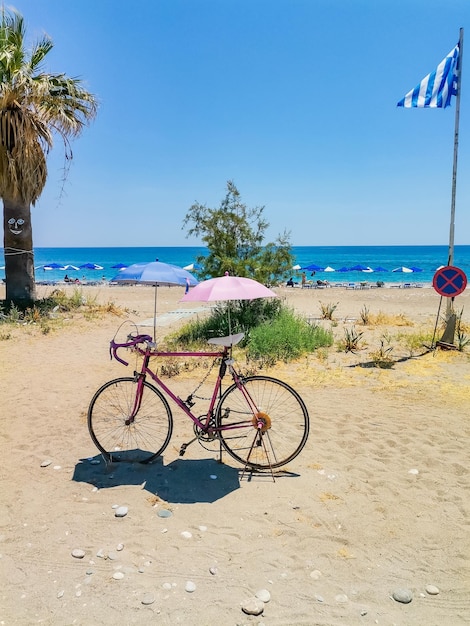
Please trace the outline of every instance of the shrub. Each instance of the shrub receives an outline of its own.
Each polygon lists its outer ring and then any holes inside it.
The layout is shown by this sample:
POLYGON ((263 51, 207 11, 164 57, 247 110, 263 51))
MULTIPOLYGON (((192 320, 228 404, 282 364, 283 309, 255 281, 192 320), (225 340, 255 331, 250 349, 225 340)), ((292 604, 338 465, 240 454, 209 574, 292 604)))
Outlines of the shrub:
POLYGON ((267 321, 272 320, 279 316, 284 306, 279 298, 261 299, 249 301, 234 301, 217 306, 208 317, 191 322, 186 325, 172 338, 173 342, 184 347, 194 346, 213 337, 224 336, 240 332, 245 332, 245 338, 242 346, 248 343, 253 328, 267 321))
POLYGON ((357 332, 354 326, 349 329, 344 327, 344 332, 345 336, 342 345, 340 346, 346 353, 349 352, 355 353, 359 348, 359 343, 363 335, 362 331, 358 333, 357 332))
POLYGON ((285 308, 275 319, 267 321, 252 329, 250 333, 250 338, 247 350, 247 358, 270 364, 280 361, 288 362, 321 347, 331 346, 333 342, 332 333, 316 325, 309 325, 305 319, 299 316, 289 309, 285 308))
POLYGON ((322 319, 331 320, 333 319, 333 314, 337 307, 339 303, 333 304, 334 303, 329 303, 325 304, 321 302, 320 303, 321 317, 322 319))

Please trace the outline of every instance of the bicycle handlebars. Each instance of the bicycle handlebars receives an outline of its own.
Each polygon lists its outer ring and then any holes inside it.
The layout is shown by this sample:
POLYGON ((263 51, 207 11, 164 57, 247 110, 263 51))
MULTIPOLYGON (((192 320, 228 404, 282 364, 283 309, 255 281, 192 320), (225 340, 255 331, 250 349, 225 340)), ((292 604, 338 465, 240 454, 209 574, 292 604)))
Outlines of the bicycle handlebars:
POLYGON ((133 337, 129 336, 130 341, 123 343, 116 343, 113 338, 110 342, 110 356, 111 360, 114 357, 117 361, 126 366, 129 364, 117 355, 117 350, 121 348, 131 348, 141 343, 152 342, 152 337, 148 335, 138 335, 133 337))

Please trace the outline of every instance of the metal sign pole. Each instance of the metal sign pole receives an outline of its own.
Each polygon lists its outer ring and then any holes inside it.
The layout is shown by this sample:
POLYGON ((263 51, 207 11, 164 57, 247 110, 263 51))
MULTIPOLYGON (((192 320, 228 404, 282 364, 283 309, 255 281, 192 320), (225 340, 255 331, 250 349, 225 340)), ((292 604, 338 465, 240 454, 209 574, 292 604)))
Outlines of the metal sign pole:
MULTIPOLYGON (((454 258, 454 241, 455 219, 455 207, 456 193, 457 171, 458 153, 459 131, 460 103, 462 80, 463 50, 463 39, 464 29, 460 27, 459 48, 459 55, 457 71, 457 84, 456 105, 455 116, 454 139, 453 169, 452 182, 451 210, 449 238, 448 265, 452 267, 454 258)), ((453 310, 453 298, 449 298, 447 302, 446 314, 446 318, 449 319, 453 310)))

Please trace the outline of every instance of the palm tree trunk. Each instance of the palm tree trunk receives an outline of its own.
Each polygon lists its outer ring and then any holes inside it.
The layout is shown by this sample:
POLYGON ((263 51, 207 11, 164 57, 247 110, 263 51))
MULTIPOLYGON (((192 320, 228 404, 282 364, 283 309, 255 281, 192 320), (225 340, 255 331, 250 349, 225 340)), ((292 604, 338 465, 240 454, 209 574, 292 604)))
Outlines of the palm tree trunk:
POLYGON ((6 288, 6 301, 11 302, 23 308, 33 303, 36 298, 36 291, 34 267, 34 257, 32 235, 31 212, 30 205, 24 205, 19 201, 3 197, 4 209, 4 244, 6 288))

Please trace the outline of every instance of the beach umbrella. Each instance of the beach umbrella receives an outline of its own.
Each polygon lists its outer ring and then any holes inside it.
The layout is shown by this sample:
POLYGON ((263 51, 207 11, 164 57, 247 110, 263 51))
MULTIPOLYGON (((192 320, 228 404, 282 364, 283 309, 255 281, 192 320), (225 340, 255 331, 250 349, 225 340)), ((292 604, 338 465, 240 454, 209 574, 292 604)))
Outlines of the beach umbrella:
POLYGON ((61 269, 59 270, 68 271, 73 270, 78 271, 79 269, 79 267, 69 264, 59 268, 61 269))
POLYGON ((183 267, 184 270, 189 271, 197 271, 202 269, 202 266, 196 263, 192 263, 188 265, 183 267))
POLYGON ((388 270, 380 266, 377 267, 373 269, 375 270, 373 271, 378 272, 387 272, 388 270))
MULTIPOLYGON (((182 297, 181 302, 196 301, 202 302, 219 301, 246 300, 252 300, 262 298, 266 298, 277 297, 277 294, 260 283, 252 279, 244 277, 230 276, 227 272, 224 276, 212 278, 201 282, 182 297)), ((230 307, 228 307, 229 334, 231 335, 230 312, 230 307)))
POLYGON ((328 266, 322 271, 329 272, 335 272, 336 270, 330 266, 328 266))
POLYGON ((291 270, 297 271, 301 269, 301 266, 298 264, 297 264, 291 268, 293 269, 291 270))
POLYGON ((41 266, 44 270, 48 270, 61 269, 63 265, 64 264, 61 264, 53 262, 53 263, 48 264, 41 266))
POLYGON ((336 271, 341 272, 349 272, 350 270, 350 269, 344 266, 336 271))
POLYGON ((212 278, 201 282, 181 298, 181 302, 194 301, 201 301, 205 302, 214 301, 245 300, 250 300, 264 298, 277 297, 277 294, 260 283, 250 278, 233 276, 226 274, 225 276, 212 278))
POLYGON ((424 271, 420 268, 415 266, 411 266, 410 269, 414 272, 421 272, 424 271))
POLYGON ((365 273, 371 273, 375 271, 372 268, 368 267, 365 269, 361 271, 365 273))
POLYGON ((122 263, 118 263, 110 267, 113 269, 120 269, 120 270, 128 267, 128 265, 122 263))
POLYGON ((369 269, 368 267, 360 264, 358 264, 350 268, 351 271, 364 271, 369 269))
POLYGON ((412 273, 414 271, 410 268, 406 268, 408 267, 401 266, 392 270, 392 272, 408 273, 412 273))
POLYGON ((111 282, 125 283, 130 284, 147 284, 155 286, 154 315, 154 340, 156 335, 157 286, 173 286, 177 285, 188 286, 194 286, 198 284, 197 279, 186 270, 178 266, 172 265, 157 261, 154 262, 133 264, 126 268, 121 269, 118 275, 113 278, 111 282))
POLYGON ((301 269, 309 271, 324 271, 324 268, 315 264, 311 264, 302 268, 301 269))
POLYGON ((103 267, 94 263, 86 263, 79 266, 79 269, 102 270, 103 268, 103 267))

